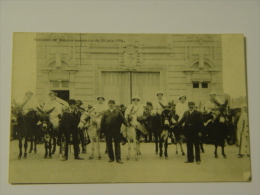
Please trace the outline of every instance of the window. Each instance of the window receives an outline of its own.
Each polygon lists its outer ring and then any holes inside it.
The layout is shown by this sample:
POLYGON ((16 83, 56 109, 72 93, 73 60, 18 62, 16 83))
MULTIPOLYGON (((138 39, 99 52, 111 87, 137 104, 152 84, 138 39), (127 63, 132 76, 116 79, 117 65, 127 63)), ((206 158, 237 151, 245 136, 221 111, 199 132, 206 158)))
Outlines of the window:
POLYGON ((199 88, 199 83, 198 82, 194 82, 193 84, 193 88, 199 88))
POLYGON ((202 88, 208 88, 208 83, 204 82, 203 84, 202 82, 202 88))
POLYGON ((57 81, 58 82, 54 81, 53 83, 53 87, 59 87, 59 82, 57 81))
POLYGON ((62 87, 68 88, 69 86, 69 82, 67 81, 62 81, 62 87))

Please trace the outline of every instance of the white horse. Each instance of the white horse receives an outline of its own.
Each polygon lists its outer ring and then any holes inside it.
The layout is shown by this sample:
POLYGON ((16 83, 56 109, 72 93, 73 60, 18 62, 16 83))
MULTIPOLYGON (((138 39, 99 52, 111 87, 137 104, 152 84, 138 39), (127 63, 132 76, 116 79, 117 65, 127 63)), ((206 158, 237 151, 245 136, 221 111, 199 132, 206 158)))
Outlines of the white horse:
POLYGON ((101 158, 100 147, 100 126, 101 120, 99 116, 94 113, 93 111, 89 113, 85 112, 81 117, 80 123, 79 123, 78 127, 83 130, 86 128, 87 129, 87 133, 91 142, 91 146, 92 152, 89 157, 89 160, 92 160, 94 157, 95 143, 96 141, 96 147, 98 154, 98 160, 102 159, 101 158))
POLYGON ((131 143, 132 141, 133 145, 135 152, 135 160, 138 161, 138 155, 141 155, 140 148, 140 143, 137 139, 136 127, 135 122, 137 122, 137 118, 136 115, 129 114, 128 116, 128 120, 130 124, 128 127, 123 124, 122 125, 121 131, 123 135, 127 140, 128 144, 128 151, 127 160, 131 159, 130 158, 131 148, 131 143))

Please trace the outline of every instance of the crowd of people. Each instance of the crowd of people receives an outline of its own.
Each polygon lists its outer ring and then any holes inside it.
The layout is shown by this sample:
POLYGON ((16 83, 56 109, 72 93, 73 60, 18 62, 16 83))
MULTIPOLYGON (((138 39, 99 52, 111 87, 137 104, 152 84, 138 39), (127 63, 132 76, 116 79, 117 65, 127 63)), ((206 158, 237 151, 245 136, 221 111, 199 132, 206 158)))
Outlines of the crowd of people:
MULTIPOLYGON (((82 108, 83 101, 71 99, 67 102, 59 98, 56 93, 51 91, 49 94, 49 100, 44 105, 40 105, 31 91, 26 92, 24 101, 19 105, 14 102, 15 106, 22 108, 22 114, 25 115, 31 110, 38 111, 51 111, 49 115, 52 129, 57 131, 56 134, 58 138, 58 144, 60 146, 62 134, 68 140, 72 139, 74 150, 74 158, 78 160, 83 160, 79 157, 80 149, 79 144, 81 144, 82 153, 86 152, 86 145, 90 143, 88 135, 84 129, 90 121, 85 119, 95 113, 97 128, 100 136, 105 137, 108 156, 110 162, 116 161, 122 165, 120 143, 125 144, 126 140, 127 127, 132 126, 136 129, 137 137, 138 141, 152 141, 152 133, 147 130, 144 124, 138 118, 143 116, 145 112, 145 106, 139 103, 141 99, 137 96, 132 96, 132 103, 126 107, 122 104, 118 106, 114 100, 110 100, 105 104, 105 97, 101 96, 97 97, 97 103, 94 105, 88 105, 87 109, 82 108), (128 117, 131 116, 131 123, 128 117), (113 148, 114 141, 114 150, 113 148)), ((199 144, 200 137, 202 136, 201 131, 206 124, 203 118, 202 112, 197 109, 195 103, 191 101, 187 101, 186 95, 181 95, 176 104, 174 101, 168 102, 164 96, 164 92, 157 92, 155 102, 147 102, 146 106, 151 106, 150 114, 156 114, 161 115, 164 109, 170 108, 174 110, 177 120, 174 119, 174 127, 181 126, 186 139, 187 149, 187 159, 186 163, 194 162, 194 159, 199 165, 201 162, 199 144), (195 156, 193 148, 195 146, 195 156)), ((237 139, 239 143, 239 158, 250 154, 249 147, 249 132, 248 125, 247 106, 243 106, 243 113, 237 123, 237 139)), ((216 119, 215 115, 220 109, 220 105, 224 104, 218 97, 214 91, 209 94, 210 98, 205 105, 205 113, 211 115, 210 122, 216 119)), ((64 160, 68 160, 68 146, 69 142, 67 140, 65 147, 65 151, 64 160)), ((37 125, 41 125, 40 119, 37 125)), ((14 137, 16 132, 12 132, 14 137)))

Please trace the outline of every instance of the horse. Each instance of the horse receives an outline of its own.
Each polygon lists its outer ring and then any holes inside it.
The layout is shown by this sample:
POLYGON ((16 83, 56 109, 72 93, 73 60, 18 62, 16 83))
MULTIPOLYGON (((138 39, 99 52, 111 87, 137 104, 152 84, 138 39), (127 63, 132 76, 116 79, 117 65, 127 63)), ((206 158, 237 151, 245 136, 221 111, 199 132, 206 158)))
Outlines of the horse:
POLYGON ((48 155, 51 160, 53 152, 51 152, 52 146, 52 140, 56 139, 55 138, 55 134, 53 126, 52 122, 51 124, 50 115, 49 117, 50 113, 56 108, 53 108, 48 111, 42 111, 41 109, 37 107, 37 108, 41 114, 40 114, 39 118, 41 123, 40 129, 41 129, 44 135, 44 140, 45 150, 44 159, 47 159, 48 155))
POLYGON ((24 119, 25 129, 28 140, 29 142, 30 140, 30 146, 29 153, 30 153, 34 150, 35 155, 37 152, 37 144, 39 140, 40 136, 39 131, 37 124, 39 120, 37 113, 38 112, 32 109, 29 109, 27 113, 24 115, 24 119))
POLYGON ((24 158, 27 158, 27 152, 28 142, 28 138, 25 131, 24 117, 22 113, 22 106, 18 106, 16 103, 15 107, 12 107, 11 123, 12 127, 12 128, 16 128, 18 140, 19 142, 18 141, 19 152, 18 159, 21 159, 22 155, 22 148, 23 142, 22 144, 23 138, 25 138, 24 147, 24 158))
POLYGON ((169 136, 174 144, 176 144, 176 152, 174 153, 178 154, 178 145, 179 145, 181 150, 181 154, 184 156, 185 154, 183 150, 182 144, 185 137, 182 132, 182 128, 178 126, 179 127, 174 127, 174 126, 178 121, 179 117, 176 113, 175 107, 176 105, 173 100, 168 103, 168 106, 171 112, 170 114, 171 116, 171 121, 172 125, 170 127, 169 136))
POLYGON ((123 125, 123 127, 125 127, 125 136, 127 140, 128 144, 128 151, 127 160, 131 159, 130 158, 131 144, 131 140, 133 143, 133 144, 135 152, 135 160, 138 161, 138 155, 141 155, 140 148, 140 143, 138 139, 137 138, 137 131, 139 131, 135 129, 135 121, 137 121, 137 117, 134 115, 130 113, 133 111, 131 111, 127 118, 128 122, 129 122, 130 126, 126 127, 126 126, 123 125))
POLYGON ((96 147, 98 155, 98 160, 101 160, 100 145, 100 125, 101 121, 98 115, 93 111, 88 114, 86 114, 86 112, 81 115, 80 124, 79 122, 78 128, 83 131, 86 129, 88 135, 91 142, 91 146, 92 152, 89 157, 89 161, 90 160, 94 159, 94 155, 95 143, 96 141, 96 147))
POLYGON ((148 132, 152 132, 153 136, 154 136, 155 148, 155 152, 156 156, 158 154, 158 150, 159 136, 162 130, 160 129, 162 128, 161 123, 161 119, 159 114, 153 110, 152 103, 148 102, 147 101, 147 105, 144 108, 144 116, 143 116, 145 120, 144 123, 146 128, 148 132))
POLYGON ((230 145, 232 145, 237 144, 238 147, 237 133, 237 124, 241 114, 241 108, 231 108, 233 109, 228 108, 227 116, 228 120, 229 131, 227 139, 227 143, 230 145))
POLYGON ((159 147, 160 151, 159 156, 162 157, 163 153, 163 144, 164 146, 164 155, 167 160, 168 156, 168 139, 169 135, 171 132, 171 126, 173 126, 172 120, 172 115, 171 110, 167 107, 166 106, 162 112, 161 117, 161 128, 159 130, 159 147))
POLYGON ((214 154, 216 159, 218 156, 217 149, 219 145, 222 149, 222 154, 224 158, 228 158, 227 157, 224 150, 225 144, 225 139, 227 138, 228 134, 229 127, 228 124, 228 120, 226 112, 227 104, 228 104, 228 100, 226 99, 224 103, 225 104, 221 104, 215 101, 215 102, 218 107, 218 108, 212 110, 212 116, 213 118, 208 121, 208 128, 211 129, 211 135, 213 143, 215 147, 214 154))

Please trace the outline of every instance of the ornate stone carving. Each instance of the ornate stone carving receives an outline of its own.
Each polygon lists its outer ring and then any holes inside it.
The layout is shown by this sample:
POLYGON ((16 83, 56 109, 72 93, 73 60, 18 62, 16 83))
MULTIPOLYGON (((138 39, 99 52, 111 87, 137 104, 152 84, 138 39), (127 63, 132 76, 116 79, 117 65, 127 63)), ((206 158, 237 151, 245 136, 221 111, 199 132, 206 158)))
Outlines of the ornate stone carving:
POLYGON ((140 60, 140 54, 138 52, 138 48, 133 45, 130 45, 126 46, 123 50, 123 52, 121 56, 121 65, 126 67, 128 69, 136 69, 138 65, 139 67, 141 63, 140 60))

